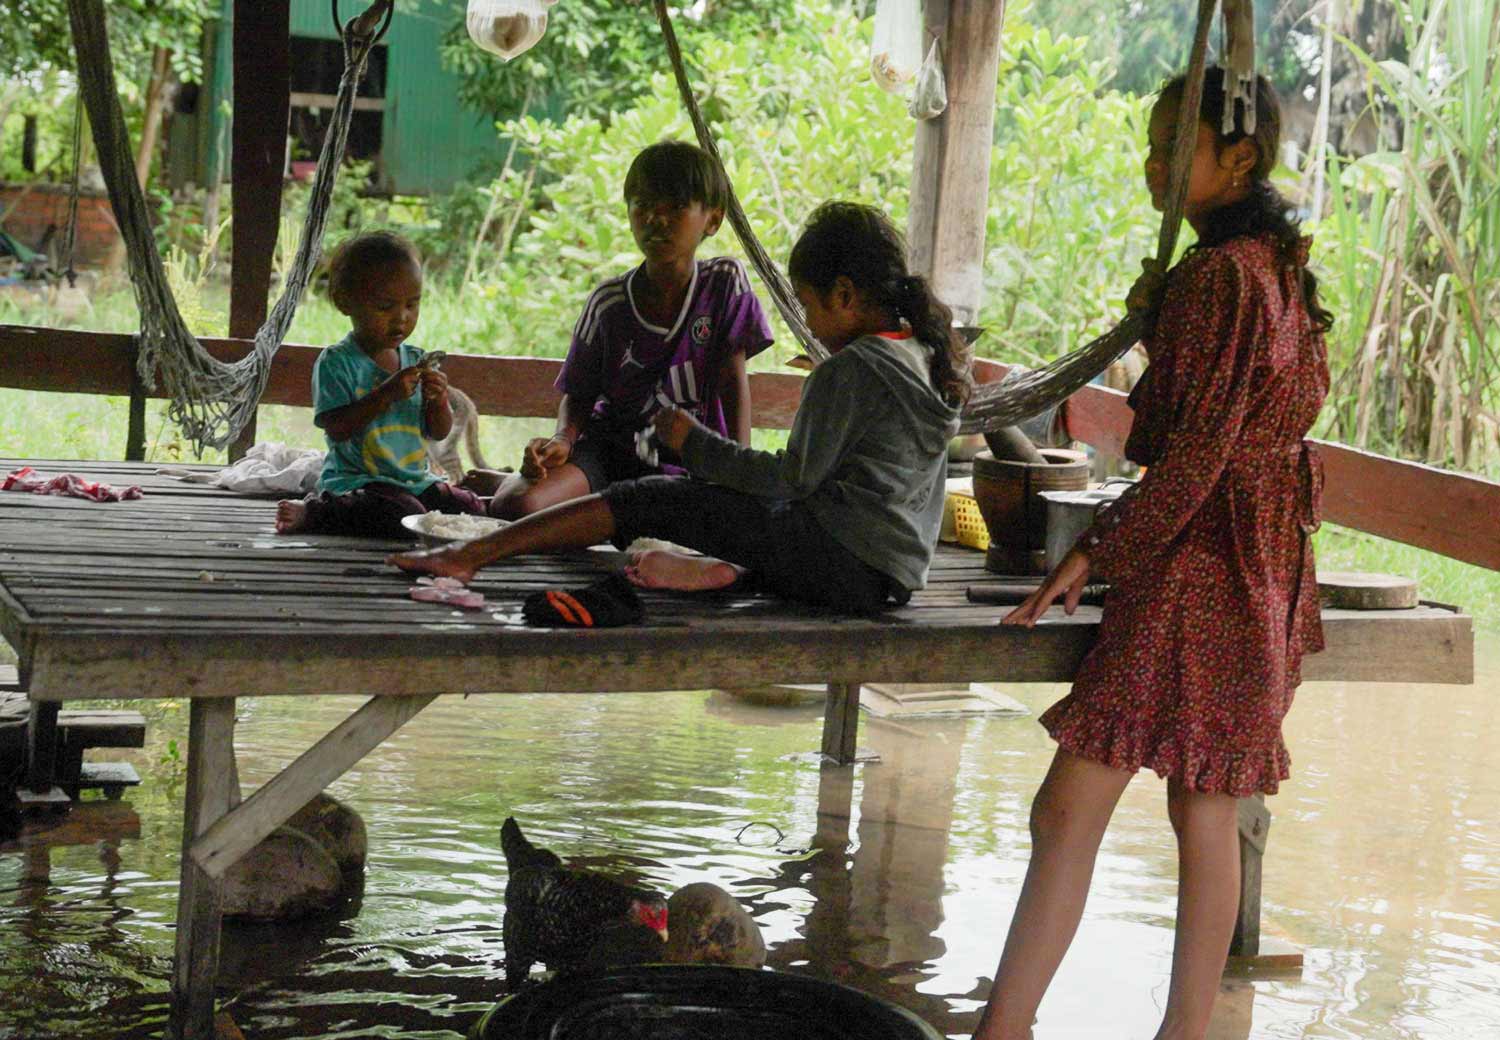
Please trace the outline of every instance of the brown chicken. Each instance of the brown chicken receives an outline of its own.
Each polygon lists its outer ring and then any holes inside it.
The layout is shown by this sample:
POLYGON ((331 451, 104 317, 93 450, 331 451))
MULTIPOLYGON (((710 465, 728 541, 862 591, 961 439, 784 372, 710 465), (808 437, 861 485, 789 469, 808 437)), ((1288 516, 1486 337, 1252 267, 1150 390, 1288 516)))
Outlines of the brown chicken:
POLYGON ((533 963, 541 962, 552 971, 584 966, 601 933, 620 928, 647 930, 664 943, 667 938, 667 902, 660 894, 624 884, 600 874, 564 866, 558 856, 527 841, 513 818, 507 818, 502 826, 501 842, 508 869, 503 932, 507 986, 513 992, 526 978, 533 963))

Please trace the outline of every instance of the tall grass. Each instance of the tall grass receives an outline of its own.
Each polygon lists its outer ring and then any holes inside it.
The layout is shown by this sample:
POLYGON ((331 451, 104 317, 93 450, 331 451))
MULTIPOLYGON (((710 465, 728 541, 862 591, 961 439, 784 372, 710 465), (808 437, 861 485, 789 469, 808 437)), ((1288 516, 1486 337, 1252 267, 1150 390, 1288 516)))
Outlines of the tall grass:
POLYGON ((1330 156, 1329 210, 1321 226, 1319 261, 1330 271, 1329 292, 1340 322, 1330 343, 1337 377, 1327 419, 1337 439, 1410 458, 1477 471, 1500 469, 1500 171, 1500 0, 1395 0, 1401 11, 1409 58, 1405 63, 1366 54, 1348 40, 1341 41, 1363 64, 1386 112, 1393 114, 1401 147, 1349 161, 1330 156))

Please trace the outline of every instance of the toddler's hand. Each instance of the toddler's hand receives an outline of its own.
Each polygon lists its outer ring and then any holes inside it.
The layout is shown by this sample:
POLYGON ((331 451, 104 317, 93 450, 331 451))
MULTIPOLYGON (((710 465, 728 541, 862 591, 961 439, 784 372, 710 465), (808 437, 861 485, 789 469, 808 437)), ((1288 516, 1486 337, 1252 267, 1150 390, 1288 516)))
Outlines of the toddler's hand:
POLYGON ((658 442, 673 452, 680 454, 688 434, 696 427, 701 426, 690 413, 674 405, 664 407, 655 414, 652 420, 658 442))
POLYGON ((410 397, 417 389, 422 380, 424 370, 418 366, 410 366, 393 373, 382 386, 392 388, 390 391, 397 400, 404 400, 410 397))
POLYGON ((429 402, 445 400, 447 396, 448 382, 447 376, 439 370, 429 367, 420 368, 420 384, 424 401, 429 402))
POLYGON ((566 463, 571 455, 572 444, 565 437, 555 436, 551 438, 536 438, 529 441, 525 448, 520 471, 523 476, 532 480, 542 480, 546 478, 549 471, 566 463))

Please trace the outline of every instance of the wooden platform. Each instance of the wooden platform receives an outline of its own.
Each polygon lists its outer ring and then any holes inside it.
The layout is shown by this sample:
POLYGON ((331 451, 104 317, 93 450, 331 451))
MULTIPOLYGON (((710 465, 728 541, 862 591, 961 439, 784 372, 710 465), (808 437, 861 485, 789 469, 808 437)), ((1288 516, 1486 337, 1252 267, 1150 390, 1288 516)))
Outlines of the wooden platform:
MULTIPOLYGON (((142 500, 111 504, 0 492, 0 631, 20 655, 18 686, 29 694, 34 715, 71 699, 184 697, 191 699, 171 1031, 176 1037, 207 1035, 212 1027, 219 940, 221 879, 230 865, 440 694, 698 689, 756 683, 822 683, 828 686, 822 752, 838 764, 854 761, 861 683, 1068 682, 1095 637, 1100 611, 1084 607, 1071 619, 1055 608, 1034 631, 999 626, 1002 608, 968 602, 968 585, 992 581, 978 552, 943 546, 935 559, 929 586, 904 607, 870 618, 845 618, 764 598, 647 594, 644 624, 605 631, 546 630, 522 624, 520 603, 537 589, 590 582, 620 561, 610 552, 520 558, 482 573, 473 585, 490 601, 485 611, 465 612, 409 599, 410 579, 381 563, 400 544, 273 533, 274 503, 157 476, 145 464, 36 461, 35 468, 146 488, 142 500), (246 799, 241 797, 232 741, 237 696, 363 694, 365 704, 246 799)), ((1325 611, 1328 650, 1306 661, 1307 679, 1459 683, 1473 681, 1472 620, 1455 608, 1426 605, 1403 612, 1325 611)), ((1245 868, 1237 950, 1259 950, 1259 868, 1270 815, 1242 799, 1242 855, 1245 868)), ((6 473, 28 460, 0 459, 6 473)))
MULTIPOLYGON (((941 546, 930 583, 906 607, 869 619, 842 618, 765 598, 648 594, 645 624, 606 631, 555 631, 522 625, 519 606, 526 595, 545 587, 589 582, 616 562, 607 552, 524 558, 482 573, 473 585, 490 601, 485 611, 462 612, 409 600, 410 580, 380 562, 398 543, 314 536, 276 536, 272 503, 156 476, 145 464, 35 462, 44 474, 68 470, 117 484, 140 483, 148 490, 142 501, 107 504, 15 493, 0 494, 0 631, 18 651, 30 696, 39 699, 353 693, 397 694, 705 688, 724 684, 727 676, 754 675, 759 682, 860 682, 1068 681, 1092 641, 1100 611, 1082 607, 1072 619, 1055 610, 1032 632, 996 626, 1002 608, 967 603, 967 585, 995 579, 982 569, 982 553, 941 546)), ((1460 683, 1472 681, 1472 620, 1456 609, 1426 604, 1412 611, 1325 613, 1329 650, 1306 660, 1307 679, 1460 683)), ((25 460, 0 460, 7 472, 25 460)))

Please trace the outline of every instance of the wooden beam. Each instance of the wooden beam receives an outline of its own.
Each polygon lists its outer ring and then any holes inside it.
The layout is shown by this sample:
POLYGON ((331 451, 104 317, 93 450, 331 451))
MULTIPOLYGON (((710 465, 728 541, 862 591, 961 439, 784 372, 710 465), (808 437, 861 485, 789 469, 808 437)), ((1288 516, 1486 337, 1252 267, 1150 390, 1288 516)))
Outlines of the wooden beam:
MULTIPOLYGON (((1477 476, 1401 461, 1327 442, 1317 442, 1327 464, 1326 520, 1494 570, 1500 570, 1500 526, 1488 521, 1500 514, 1500 484, 1477 476)), ((0 386, 28 390, 128 396, 134 381, 132 338, 128 335, 0 324, 0 386)), ((552 386, 562 362, 558 359, 451 354, 444 365, 454 383, 474 398, 481 414, 517 417, 550 417, 556 414, 557 395, 552 386)), ((1091 384, 1077 392, 1063 407, 1067 435, 1113 457, 1121 457, 1133 414, 1122 392, 1091 384)), ((754 427, 769 429, 789 429, 799 403, 803 377, 795 373, 759 372, 750 374, 754 427)), ((263 403, 309 407, 311 370, 320 348, 287 343, 276 354, 263 403)), ((221 360, 237 360, 252 348, 248 339, 204 339, 206 349, 221 360)), ((979 358, 975 363, 975 380, 988 383, 1003 376, 1009 366, 979 358)))
MULTIPOLYGON (((1500 484, 1477 476, 1394 459, 1331 442, 1314 441, 1324 460, 1326 479, 1323 507, 1325 520, 1486 568, 1500 571, 1500 507, 1500 484)), ((1121 457, 1133 414, 1122 392, 1090 385, 1071 397, 1064 408, 1065 425, 1070 436, 1110 455, 1121 457)))
MULTIPOLYGON (((713 629, 711 641, 690 624, 677 630, 699 636, 663 646, 660 627, 590 631, 585 652, 559 654, 556 632, 512 628, 478 639, 472 631, 407 633, 393 640, 386 631, 348 631, 316 661, 289 656, 286 634, 224 625, 144 640, 132 630, 85 629, 58 633, 38 642, 30 657, 32 699, 63 700, 97 698, 101 689, 123 698, 222 697, 275 691, 284 695, 345 694, 380 688, 387 696, 430 693, 429 669, 442 668, 448 693, 648 691, 660 689, 665 674, 681 689, 716 689, 727 675, 753 674, 763 683, 857 683, 877 674, 885 683, 990 681, 1000 671, 1007 682, 1070 682, 1095 639, 1100 610, 1081 606, 1072 619, 1051 615, 1033 630, 1016 631, 995 624, 997 615, 980 613, 939 625, 848 621, 835 635, 826 626, 785 621, 767 627, 752 613, 744 624, 713 629)), ((1326 651, 1306 657, 1302 672, 1308 681, 1473 683, 1473 618, 1449 609, 1425 606, 1406 611, 1325 611, 1326 651)))
POLYGON ((242 803, 222 816, 191 844, 191 857, 211 878, 221 878, 228 868, 433 700, 435 694, 371 699, 242 803))
POLYGON ((861 684, 857 682, 828 683, 821 749, 824 760, 839 765, 848 765, 854 763, 856 752, 861 684))
MULTIPOLYGON (((0 386, 27 390, 127 396, 131 391, 134 369, 130 335, 0 324, 0 386)), ((562 364, 561 359, 450 354, 443 365, 453 382, 475 400, 482 414, 515 417, 555 417, 559 397, 553 385, 562 364)), ((276 353, 262 403, 311 407, 311 371, 321 347, 285 343, 276 353)), ((755 427, 788 429, 798 405, 804 377, 798 373, 758 372, 750 376, 755 427)), ((226 362, 240 359, 252 349, 251 339, 201 339, 209 353, 226 362)), ((162 398, 160 389, 148 392, 147 396, 162 398)))
POLYGON ((235 699, 198 699, 191 702, 186 792, 171 1013, 168 1035, 176 1040, 198 1040, 212 1035, 221 925, 222 887, 188 855, 194 839, 208 829, 230 807, 232 767, 235 699))
MULTIPOLYGON (((909 220, 912 258, 917 269, 929 275, 937 296, 954 309, 955 320, 970 326, 977 321, 982 293, 988 189, 1004 0, 948 0, 929 4, 925 20, 929 33, 940 31, 948 105, 944 113, 928 125, 918 124, 914 153, 912 214, 909 220)), ((930 36, 924 34, 921 50, 925 53, 930 36)))
MULTIPOLYGON (((232 178, 233 236, 229 330, 232 337, 251 339, 266 317, 274 254, 279 228, 289 114, 290 76, 290 0, 233 0, 233 71, 232 178)), ((229 451, 231 459, 239 458, 254 440, 254 419, 229 451)))

